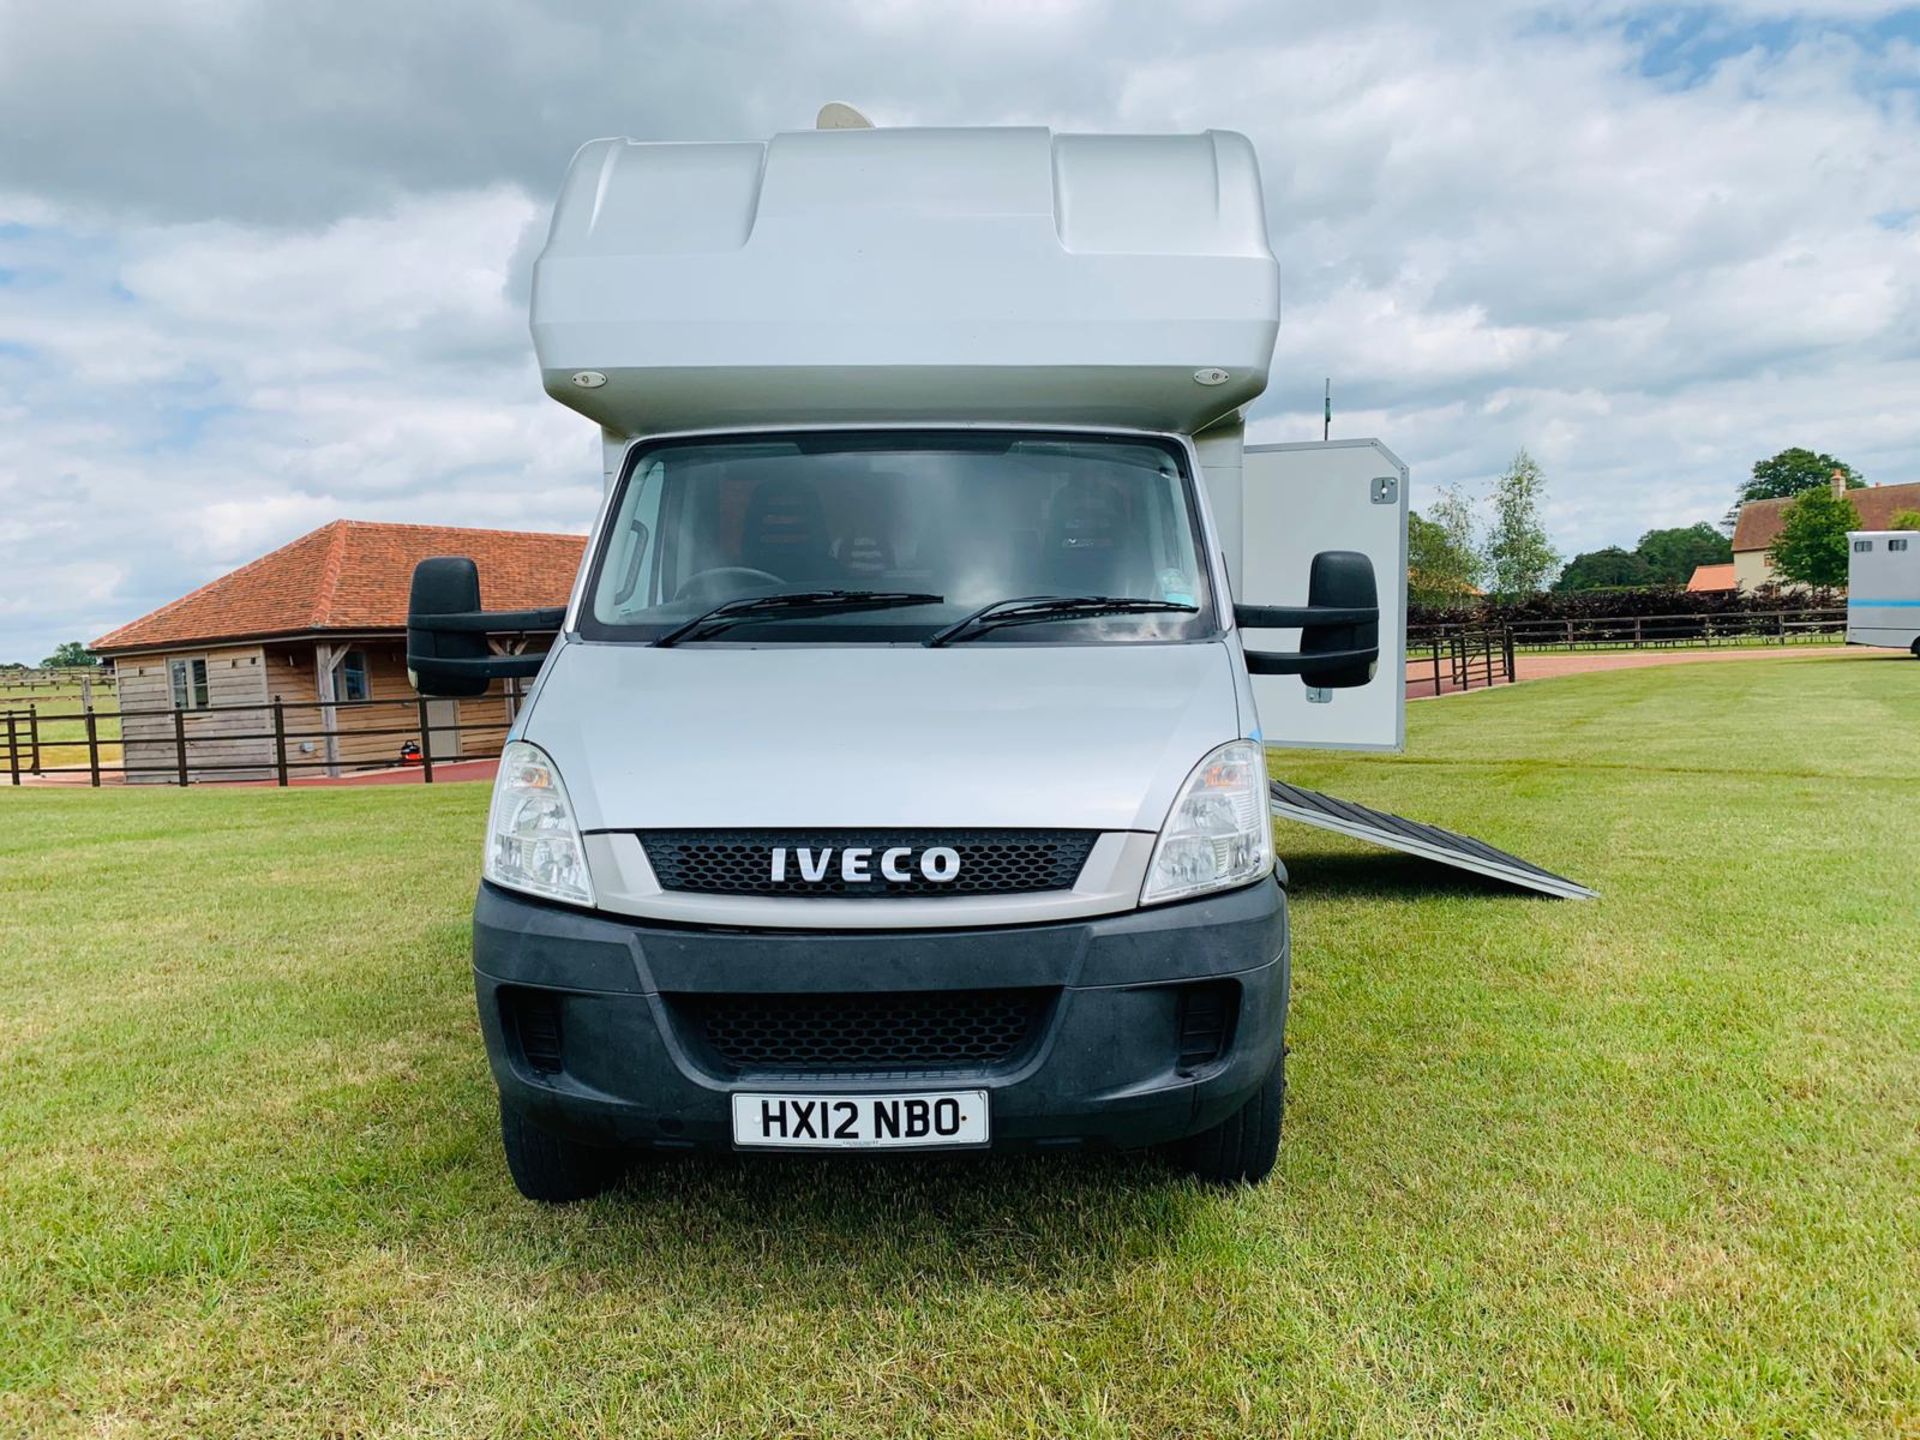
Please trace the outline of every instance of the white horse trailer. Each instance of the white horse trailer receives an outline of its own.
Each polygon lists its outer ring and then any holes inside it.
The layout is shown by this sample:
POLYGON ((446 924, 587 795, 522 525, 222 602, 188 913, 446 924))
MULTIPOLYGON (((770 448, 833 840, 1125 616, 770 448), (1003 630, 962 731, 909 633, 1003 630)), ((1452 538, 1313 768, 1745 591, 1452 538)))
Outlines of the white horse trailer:
POLYGON ((1908 648, 1920 659, 1920 532, 1884 531, 1850 532, 1847 631, 1847 643, 1883 647, 1908 648))

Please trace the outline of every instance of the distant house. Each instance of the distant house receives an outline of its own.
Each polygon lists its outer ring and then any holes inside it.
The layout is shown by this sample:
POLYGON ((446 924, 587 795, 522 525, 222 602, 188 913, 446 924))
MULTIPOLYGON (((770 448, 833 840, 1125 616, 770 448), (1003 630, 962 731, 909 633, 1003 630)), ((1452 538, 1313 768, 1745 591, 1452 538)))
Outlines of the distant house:
POLYGON ((1687 592, 1698 593, 1730 592, 1737 589, 1736 566, 1733 562, 1703 564, 1696 566, 1686 586, 1687 592))
MULTIPOLYGON (((1767 554, 1781 530, 1785 508, 1792 503, 1791 497, 1747 502, 1739 510, 1732 542, 1737 588, 1745 593, 1776 579, 1767 554)), ((1854 505, 1861 518, 1860 530, 1890 530, 1895 515, 1904 510, 1920 509, 1920 482, 1846 490, 1843 478, 1836 476, 1831 483, 1837 495, 1843 493, 1854 505)))
MULTIPOLYGON (((281 700, 295 776, 394 764, 418 727, 418 714, 398 705, 358 706, 346 702, 418 698, 405 677, 404 632, 412 569, 419 559, 442 555, 470 555, 478 564, 484 603, 498 610, 565 604, 584 547, 583 536, 343 520, 324 526, 99 639, 89 648, 114 664, 122 712, 165 712, 123 718, 122 733, 130 783, 175 780, 184 735, 191 779, 270 778, 276 771, 271 712, 244 708, 281 700)), ((479 700, 428 702, 432 752, 437 759, 497 752, 511 718, 512 697, 498 684, 479 700)))

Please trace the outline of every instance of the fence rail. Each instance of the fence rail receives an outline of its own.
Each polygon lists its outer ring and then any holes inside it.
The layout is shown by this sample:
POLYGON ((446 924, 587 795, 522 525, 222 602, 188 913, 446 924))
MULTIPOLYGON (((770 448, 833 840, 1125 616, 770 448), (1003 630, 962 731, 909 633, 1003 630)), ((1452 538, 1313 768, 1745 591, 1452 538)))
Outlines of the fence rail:
POLYGON ((1515 645, 1510 628, 1503 626, 1444 625, 1409 629, 1406 682, 1410 699, 1512 683, 1515 679, 1515 645))
POLYGON ((1584 647, 1656 647, 1715 644, 1727 641, 1752 641, 1781 644, 1814 641, 1845 633, 1847 612, 1844 606, 1740 612, 1735 611, 1668 615, 1577 617, 1534 620, 1520 619, 1504 622, 1516 646, 1522 649, 1578 649, 1584 647))
POLYGON ((522 697, 515 681, 506 696, 491 696, 509 706, 502 716, 477 720, 431 713, 435 702, 424 697, 354 701, 294 701, 101 711, 91 705, 69 706, 39 702, 0 708, 9 783, 20 786, 26 777, 85 775, 92 786, 144 777, 167 784, 271 781, 286 787, 299 772, 324 771, 336 774, 417 765, 422 783, 433 783, 435 764, 497 757, 499 744, 435 756, 436 738, 486 731, 494 739, 504 734, 522 697), (388 762, 352 761, 299 749, 305 741, 337 742, 347 740, 388 739, 396 742, 388 762), (49 763, 48 755, 84 749, 85 763, 49 763), (367 714, 374 724, 339 724, 341 715, 367 714), (119 723, 118 739, 100 733, 103 719, 119 723), (258 746, 255 755, 232 758, 235 745, 258 746), (238 717, 259 716, 257 726, 238 717), (209 729, 204 720, 213 719, 221 728, 209 729), (248 727, 224 729, 229 722, 248 727))
POLYGON ((0 690, 25 690, 73 688, 87 685, 111 690, 116 682, 114 672, 104 667, 0 668, 0 690))

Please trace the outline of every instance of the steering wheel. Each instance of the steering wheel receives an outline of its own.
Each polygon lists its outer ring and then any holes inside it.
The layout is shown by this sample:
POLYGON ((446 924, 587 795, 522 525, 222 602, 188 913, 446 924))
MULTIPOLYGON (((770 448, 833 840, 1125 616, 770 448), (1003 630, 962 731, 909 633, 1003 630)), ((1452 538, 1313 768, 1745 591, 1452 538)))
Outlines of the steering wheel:
POLYGON ((694 573, 677 589, 674 598, 678 600, 717 601, 731 597, 727 592, 739 590, 751 595, 759 587, 764 587, 762 593, 783 585, 785 581, 780 577, 760 569, 743 566, 718 566, 694 573))

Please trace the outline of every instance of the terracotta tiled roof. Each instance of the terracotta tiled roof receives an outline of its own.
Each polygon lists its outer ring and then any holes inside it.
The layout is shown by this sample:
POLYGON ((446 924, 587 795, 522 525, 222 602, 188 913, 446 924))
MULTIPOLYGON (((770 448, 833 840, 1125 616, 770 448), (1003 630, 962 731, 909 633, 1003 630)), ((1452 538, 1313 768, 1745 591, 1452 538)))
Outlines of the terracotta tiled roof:
POLYGON ((418 560, 439 555, 467 555, 478 563, 483 602, 492 610, 562 605, 568 597, 586 540, 582 536, 438 526, 341 521, 328 524, 102 637, 89 648, 105 653, 314 632, 398 630, 404 629, 412 571, 418 560))
MULTIPOLYGON (((1845 493, 1860 515, 1860 529, 1890 529, 1894 515, 1903 510, 1920 510, 1920 482, 1851 489, 1845 493)), ((1783 512, 1791 499, 1772 499, 1748 502, 1740 508, 1731 547, 1737 552, 1768 550, 1778 535, 1783 522, 1783 512)))
POLYGON ((1690 592, 1709 592, 1730 591, 1737 588, 1734 563, 1698 564, 1685 587, 1690 592))

